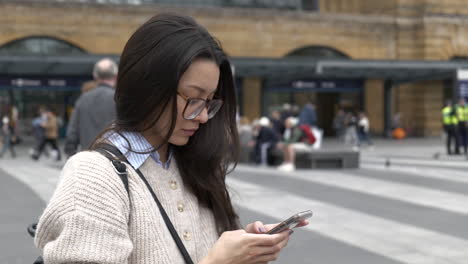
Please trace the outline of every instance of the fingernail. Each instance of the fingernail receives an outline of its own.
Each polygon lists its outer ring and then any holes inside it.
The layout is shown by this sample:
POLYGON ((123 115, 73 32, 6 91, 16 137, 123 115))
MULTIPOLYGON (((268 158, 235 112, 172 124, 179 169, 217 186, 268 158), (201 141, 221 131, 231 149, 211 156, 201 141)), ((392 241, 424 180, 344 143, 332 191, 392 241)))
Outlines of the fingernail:
POLYGON ((260 227, 259 230, 261 233, 265 233, 266 231, 264 227, 260 227))
POLYGON ((292 230, 291 230, 289 231, 289 235, 291 235, 295 232, 292 230))

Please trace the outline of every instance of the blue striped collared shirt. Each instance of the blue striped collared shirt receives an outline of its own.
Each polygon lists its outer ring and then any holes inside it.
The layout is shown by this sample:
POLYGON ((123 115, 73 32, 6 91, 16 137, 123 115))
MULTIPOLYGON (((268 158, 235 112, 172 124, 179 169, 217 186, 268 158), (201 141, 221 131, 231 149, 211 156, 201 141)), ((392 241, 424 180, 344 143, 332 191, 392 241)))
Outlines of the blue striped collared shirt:
POLYGON ((168 169, 172 158, 172 152, 169 147, 169 155, 167 161, 164 163, 161 162, 159 154, 156 150, 150 153, 141 154, 136 152, 148 152, 153 150, 153 146, 138 132, 122 132, 122 134, 125 138, 115 132, 106 138, 123 153, 133 168, 138 169, 146 160, 150 155, 155 162, 165 169, 168 169), (130 149, 128 143, 129 142, 131 147, 130 149), (127 138, 128 142, 124 139, 127 138), (131 149, 134 151, 129 151, 131 149))

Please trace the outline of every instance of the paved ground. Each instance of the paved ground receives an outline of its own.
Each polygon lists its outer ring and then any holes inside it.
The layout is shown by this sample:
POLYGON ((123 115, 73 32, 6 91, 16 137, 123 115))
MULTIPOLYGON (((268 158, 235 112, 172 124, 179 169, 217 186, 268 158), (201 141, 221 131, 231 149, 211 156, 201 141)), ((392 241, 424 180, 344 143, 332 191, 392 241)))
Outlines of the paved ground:
MULTIPOLYGON (((228 178, 229 186, 243 223, 259 220, 269 223, 277 222, 300 210, 310 209, 314 211, 310 226, 296 230, 288 247, 281 256, 277 263, 461 263, 465 263, 468 258, 468 230, 466 226, 468 219, 468 161, 462 156, 445 156, 439 139, 414 139, 402 141, 377 140, 375 150, 363 148, 361 152, 361 169, 341 170, 299 170, 293 173, 283 173, 271 168, 260 168, 241 164, 228 178)), ((26 226, 38 216, 52 194, 59 176, 60 163, 45 159, 35 163, 27 158, 27 149, 19 149, 20 158, 13 160, 7 157, 0 161, 0 176, 3 180, 0 186, 0 205, 2 209, 0 227, 0 263, 31 263, 37 253, 25 231, 26 226)), ((325 141, 324 148, 342 148, 337 142, 325 141)))

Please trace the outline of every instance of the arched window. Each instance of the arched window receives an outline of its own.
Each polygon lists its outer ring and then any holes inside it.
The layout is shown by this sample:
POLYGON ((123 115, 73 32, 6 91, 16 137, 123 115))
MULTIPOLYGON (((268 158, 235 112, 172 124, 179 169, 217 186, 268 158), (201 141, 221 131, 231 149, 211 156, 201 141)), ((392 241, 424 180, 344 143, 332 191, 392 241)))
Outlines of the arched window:
POLYGON ((305 47, 294 50, 286 55, 286 57, 308 57, 324 59, 347 59, 350 57, 345 54, 335 49, 329 47, 323 46, 307 46, 309 47, 305 47))
POLYGON ((1 46, 0 47, 0 55, 66 55, 83 54, 87 52, 84 50, 70 43, 57 39, 49 37, 28 37, 26 38, 18 39, 7 43, 1 46))

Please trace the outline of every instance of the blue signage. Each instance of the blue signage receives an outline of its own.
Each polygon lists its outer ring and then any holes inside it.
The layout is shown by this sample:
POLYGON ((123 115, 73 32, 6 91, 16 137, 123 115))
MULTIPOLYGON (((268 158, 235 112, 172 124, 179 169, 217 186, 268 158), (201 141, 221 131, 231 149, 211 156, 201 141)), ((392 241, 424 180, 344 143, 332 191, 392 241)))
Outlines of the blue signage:
POLYGON ((80 90, 81 84, 85 81, 89 80, 88 78, 66 77, 14 77, 9 76, 5 77, 0 77, 0 89, 11 89, 44 90, 67 90, 71 91, 80 90))
POLYGON ((364 84, 363 80, 346 79, 346 80, 341 79, 337 80, 313 79, 315 80, 297 80, 285 85, 274 85, 265 89, 272 91, 295 92, 301 91, 320 92, 362 92, 364 84))
POLYGON ((468 80, 459 80, 458 83, 458 96, 467 99, 468 97, 468 80))

